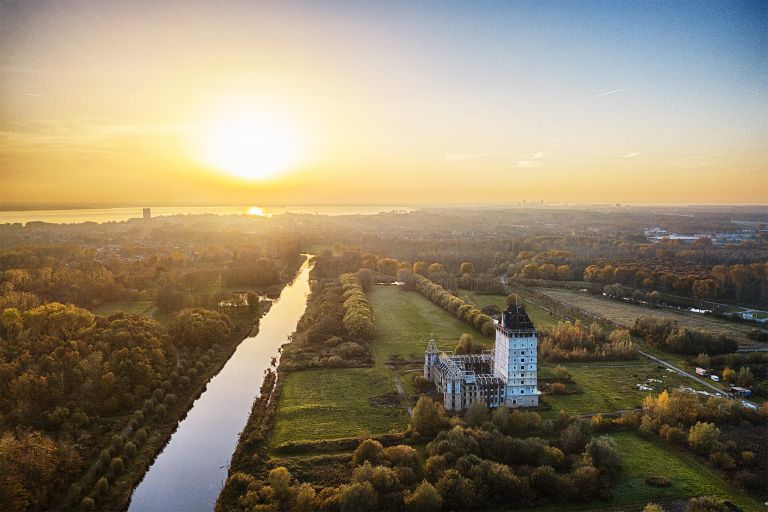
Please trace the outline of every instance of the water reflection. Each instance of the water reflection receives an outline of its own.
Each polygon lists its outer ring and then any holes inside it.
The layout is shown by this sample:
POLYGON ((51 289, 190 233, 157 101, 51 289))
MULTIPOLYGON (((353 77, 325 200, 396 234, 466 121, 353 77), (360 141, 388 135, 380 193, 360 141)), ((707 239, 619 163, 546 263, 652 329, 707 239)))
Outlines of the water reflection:
POLYGON ((304 311, 309 290, 309 264, 307 260, 293 283, 285 288, 281 295, 261 322, 259 333, 244 340, 219 374, 213 378, 172 437, 169 443, 150 468, 144 479, 134 492, 129 511, 211 511, 227 475, 227 466, 236 445, 239 433, 245 425, 254 399, 258 394, 263 378, 264 370, 269 367, 280 346, 295 329, 298 320, 304 311))

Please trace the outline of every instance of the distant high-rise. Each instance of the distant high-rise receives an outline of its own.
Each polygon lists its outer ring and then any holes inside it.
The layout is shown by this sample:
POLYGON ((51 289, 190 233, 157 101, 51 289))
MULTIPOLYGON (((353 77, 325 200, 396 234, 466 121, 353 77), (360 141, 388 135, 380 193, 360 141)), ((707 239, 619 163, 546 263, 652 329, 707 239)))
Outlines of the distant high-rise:
POLYGON ((144 209, 143 207, 143 219, 151 219, 151 211, 149 207, 145 207, 144 209))

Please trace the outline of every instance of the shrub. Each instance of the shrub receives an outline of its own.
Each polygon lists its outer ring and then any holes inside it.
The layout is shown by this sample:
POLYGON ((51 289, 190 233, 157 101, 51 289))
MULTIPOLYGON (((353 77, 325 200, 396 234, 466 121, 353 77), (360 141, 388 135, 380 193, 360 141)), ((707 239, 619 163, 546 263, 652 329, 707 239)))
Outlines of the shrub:
POLYGON ((353 463, 356 465, 360 465, 367 461, 371 462, 373 464, 381 464, 384 460, 384 450, 382 444, 378 441, 370 439, 365 439, 356 449, 353 455, 353 463))
POLYGON ((668 478, 661 476, 648 476, 645 480, 646 484, 653 487, 667 487, 671 486, 671 482, 668 478))
POLYGON ((140 444, 144 444, 147 440, 148 434, 145 428, 141 428, 136 432, 135 439, 136 443, 140 444))
POLYGON ((696 497, 689 500, 687 510, 689 512, 728 512, 729 508, 725 500, 711 496, 702 496, 700 497, 696 497))
POLYGON ((114 434, 112 437, 111 444, 114 453, 119 453, 123 450, 125 442, 125 438, 120 434, 114 434))
POLYGON ((427 481, 423 481, 413 492, 407 494, 404 499, 406 510, 410 512, 432 512, 441 510, 443 500, 436 488, 427 481))
POLYGON ((343 485, 339 487, 339 502, 341 512, 357 512, 365 510, 371 510, 375 508, 377 500, 377 495, 370 482, 358 483, 348 485, 343 485))
POLYGON ((135 455, 137 451, 137 445, 130 441, 128 442, 127 442, 124 448, 124 452, 125 456, 129 459, 132 459, 135 455))
POLYGON ((549 384, 548 388, 549 392, 555 395, 561 395, 566 394, 567 390, 567 386, 565 384, 561 383, 557 382, 559 383, 555 383, 549 384))
POLYGON ((95 496, 99 496, 105 493, 109 487, 109 483, 108 479, 103 475, 96 483, 93 489, 93 493, 95 496))
POLYGON ((117 476, 123 473, 125 466, 122 458, 116 457, 111 462, 109 469, 109 473, 114 476, 117 476))
POLYGON ((106 467, 110 464, 111 460, 111 454, 109 450, 107 449, 102 449, 99 455, 99 457, 98 461, 101 466, 102 467, 106 467))

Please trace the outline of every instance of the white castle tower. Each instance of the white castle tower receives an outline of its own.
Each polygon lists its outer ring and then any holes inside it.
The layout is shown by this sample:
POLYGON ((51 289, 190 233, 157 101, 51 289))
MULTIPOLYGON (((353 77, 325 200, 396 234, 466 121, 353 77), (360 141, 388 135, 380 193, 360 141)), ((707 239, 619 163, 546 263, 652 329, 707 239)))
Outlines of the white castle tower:
POLYGON ((511 304, 503 313, 500 323, 496 324, 495 350, 485 351, 479 354, 460 355, 439 350, 433 336, 430 340, 425 352, 424 377, 435 383, 437 390, 443 397, 443 404, 447 411, 463 411, 476 401, 483 400, 490 408, 505 405, 513 408, 538 406, 537 371, 537 334, 523 307, 511 304))
POLYGON ((496 333, 493 370, 494 376, 501 378, 505 383, 505 404, 510 407, 533 407, 538 406, 539 392, 537 388, 537 333, 522 305, 512 304, 501 314, 501 320, 496 326, 496 333))

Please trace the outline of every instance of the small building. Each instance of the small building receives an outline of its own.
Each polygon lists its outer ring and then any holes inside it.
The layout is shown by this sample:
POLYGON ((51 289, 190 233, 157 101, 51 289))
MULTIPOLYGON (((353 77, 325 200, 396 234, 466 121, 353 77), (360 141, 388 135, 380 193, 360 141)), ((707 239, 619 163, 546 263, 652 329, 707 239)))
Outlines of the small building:
POLYGON ((151 210, 149 207, 145 207, 144 209, 143 207, 143 219, 151 219, 151 210))
POLYGON ((744 398, 748 398, 752 396, 752 391, 748 389, 741 387, 736 386, 732 386, 731 391, 738 396, 744 398))
POLYGON ((706 376, 707 374, 707 370, 703 368, 699 367, 696 367, 695 371, 696 373, 697 374, 701 376, 706 376))

